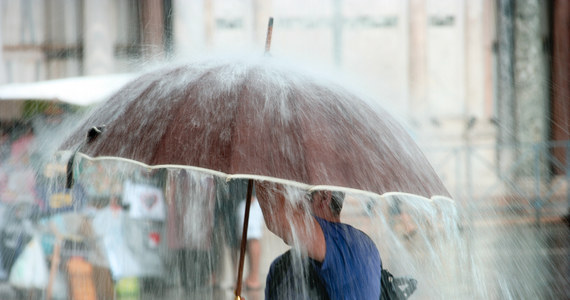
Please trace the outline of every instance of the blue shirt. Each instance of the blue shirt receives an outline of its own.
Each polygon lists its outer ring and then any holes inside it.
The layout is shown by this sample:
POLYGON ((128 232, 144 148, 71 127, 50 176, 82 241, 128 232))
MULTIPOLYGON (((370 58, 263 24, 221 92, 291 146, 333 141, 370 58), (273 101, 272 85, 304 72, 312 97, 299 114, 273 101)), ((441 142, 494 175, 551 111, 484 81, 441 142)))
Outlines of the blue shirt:
MULTIPOLYGON (((380 299, 381 285, 381 274, 382 266, 379 253, 373 241, 363 232, 347 224, 332 222, 316 218, 322 229, 324 234, 326 245, 325 260, 321 263, 310 259, 314 275, 319 278, 330 299, 380 299)), ((286 253, 275 260, 272 264, 267 278, 265 294, 266 299, 327 299, 316 297, 319 295, 309 295, 310 289, 303 288, 303 276, 299 270, 292 267, 290 256, 285 259, 286 253)))
POLYGON ((381 291, 381 275, 382 265, 380 255, 373 241, 363 232, 347 224, 333 222, 329 222, 320 218, 316 218, 322 229, 326 243, 326 252, 324 261, 322 263, 312 260, 314 268, 325 285, 330 299, 379 299, 381 291))

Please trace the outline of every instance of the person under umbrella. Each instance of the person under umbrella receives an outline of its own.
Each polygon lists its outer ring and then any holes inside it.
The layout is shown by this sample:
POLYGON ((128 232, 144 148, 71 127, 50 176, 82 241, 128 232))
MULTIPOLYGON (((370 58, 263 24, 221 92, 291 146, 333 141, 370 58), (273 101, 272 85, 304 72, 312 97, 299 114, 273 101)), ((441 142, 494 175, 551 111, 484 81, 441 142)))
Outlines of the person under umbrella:
POLYGON ((340 214, 345 196, 343 192, 325 190, 313 192, 304 200, 308 201, 308 211, 287 200, 282 188, 266 183, 257 183, 258 199, 268 228, 288 245, 297 246, 302 254, 304 259, 308 259, 307 272, 294 272, 289 251, 278 258, 272 263, 267 279, 265 294, 266 299, 298 299, 306 297, 322 299, 379 299, 381 292, 381 276, 382 264, 379 252, 371 238, 361 231, 340 221, 340 214), (303 284, 309 287, 310 291, 305 291, 303 284))

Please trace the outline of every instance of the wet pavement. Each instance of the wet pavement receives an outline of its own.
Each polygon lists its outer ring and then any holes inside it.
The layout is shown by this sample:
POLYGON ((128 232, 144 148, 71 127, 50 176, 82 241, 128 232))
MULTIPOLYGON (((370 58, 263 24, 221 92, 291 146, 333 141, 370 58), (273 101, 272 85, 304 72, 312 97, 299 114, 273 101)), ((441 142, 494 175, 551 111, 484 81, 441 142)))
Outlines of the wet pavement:
MULTIPOLYGON (((465 277, 466 281, 459 284, 455 281, 440 284, 442 292, 439 297, 432 293, 425 293, 426 283, 419 282, 418 289, 410 299, 570 299, 570 228, 558 218, 545 219, 538 227, 531 219, 520 218, 514 222, 512 218, 508 221, 495 218, 475 221, 471 227, 467 223, 461 234, 473 262, 470 269, 465 269, 464 273, 474 275, 465 277)), ((140 294, 140 299, 235 299, 233 289, 236 276, 230 270, 229 255, 226 255, 225 270, 216 287, 206 286, 188 291, 182 290, 177 282, 171 282, 158 290, 151 290, 140 294)), ((263 282, 272 260, 288 248, 281 240, 266 230, 262 242, 261 277, 263 282)), ((242 289, 242 298, 251 300, 264 299, 264 290, 250 290, 242 289)), ((4 282, 0 286, 0 299, 23 299, 21 293, 17 298, 7 287, 4 282)), ((414 240, 408 241, 412 247, 414 240)), ((26 294, 25 299, 33 299, 26 294)), ((244 277, 247 273, 247 264, 244 277)))
MULTIPOLYGON (((463 282, 464 286, 457 286, 455 281, 450 281, 449 286, 442 285, 448 291, 435 298, 432 293, 425 297, 421 290, 422 286, 419 282, 418 292, 409 299, 570 299, 570 228, 558 218, 544 220, 539 227, 529 220, 517 222, 483 221, 478 223, 469 230, 463 230, 463 237, 467 243, 471 259, 475 262, 472 269, 464 271, 477 275, 464 277, 472 282, 463 282), (473 289, 481 290, 473 294, 473 289)), ((262 278, 266 277, 266 271, 273 259, 288 248, 284 243, 267 231, 263 239, 262 278)), ((216 290, 213 299, 234 299, 231 287, 233 279, 227 277, 224 284, 226 288, 216 290)), ((263 291, 244 291, 241 295, 247 299, 263 299, 263 291)))
MULTIPOLYGON (((473 258, 476 262, 477 282, 464 282, 465 286, 458 286, 450 282, 450 286, 445 287, 449 291, 434 299, 570 299, 570 228, 562 222, 556 221, 541 224, 540 228, 534 224, 514 224, 507 223, 490 227, 482 226, 467 233, 473 258), (482 289, 478 293, 472 294, 473 287, 482 289)), ((162 296, 166 299, 183 299, 190 297, 197 299, 234 299, 232 279, 227 276, 224 280, 221 287, 214 289, 208 287, 188 293, 173 290, 162 296)), ((266 271, 272 259, 288 248, 279 240, 268 232, 264 238, 264 249, 262 261, 262 270, 266 271)), ((242 297, 251 300, 264 299, 263 290, 251 291, 243 290, 242 297)), ((420 290, 409 299, 425 299, 420 290)), ((262 272, 262 277, 265 278, 266 272, 262 272)), ((465 270, 465 272, 472 272, 475 270, 465 270)), ((153 297, 146 297, 143 299, 153 299, 153 297)), ((435 298, 430 295, 429 299, 435 298)))
POLYGON ((488 294, 491 299, 570 299, 570 228, 561 221, 554 220, 550 222, 543 222, 539 227, 534 223, 500 223, 493 226, 480 226, 475 229, 471 238, 473 250, 473 255, 477 260, 482 275, 480 285, 488 290, 488 294))

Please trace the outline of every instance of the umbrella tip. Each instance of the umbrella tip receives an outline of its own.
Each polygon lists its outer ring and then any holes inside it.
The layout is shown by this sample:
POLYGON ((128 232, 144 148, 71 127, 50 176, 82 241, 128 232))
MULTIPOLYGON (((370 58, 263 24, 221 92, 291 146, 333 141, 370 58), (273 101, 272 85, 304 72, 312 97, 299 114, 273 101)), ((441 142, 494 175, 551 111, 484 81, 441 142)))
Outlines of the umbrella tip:
POLYGON ((105 125, 101 125, 103 126, 94 126, 88 130, 87 137, 87 143, 89 143, 99 136, 105 129, 105 125))
POLYGON ((268 55, 270 50, 272 33, 273 25, 273 17, 270 17, 269 19, 267 32, 265 50, 265 54, 268 55))

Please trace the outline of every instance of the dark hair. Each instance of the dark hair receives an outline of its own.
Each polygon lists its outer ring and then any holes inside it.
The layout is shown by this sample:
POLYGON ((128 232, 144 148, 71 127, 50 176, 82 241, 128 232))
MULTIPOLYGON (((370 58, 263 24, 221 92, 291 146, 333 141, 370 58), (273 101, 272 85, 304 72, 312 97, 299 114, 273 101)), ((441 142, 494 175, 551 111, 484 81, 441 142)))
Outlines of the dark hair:
MULTIPOLYGON (((329 191, 331 194, 331 203, 330 201, 329 207, 334 214, 339 215, 342 209, 345 196, 345 192, 335 191, 329 191)), ((309 201, 313 201, 313 195, 317 193, 321 193, 328 192, 325 190, 316 190, 318 191, 313 191, 309 194, 307 194, 309 201)))
POLYGON ((340 215, 340 213, 342 209, 345 196, 345 192, 336 191, 332 191, 331 201, 330 208, 335 214, 340 215))

